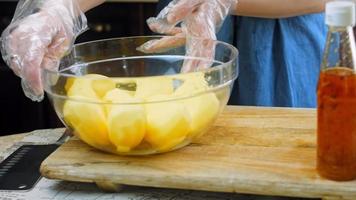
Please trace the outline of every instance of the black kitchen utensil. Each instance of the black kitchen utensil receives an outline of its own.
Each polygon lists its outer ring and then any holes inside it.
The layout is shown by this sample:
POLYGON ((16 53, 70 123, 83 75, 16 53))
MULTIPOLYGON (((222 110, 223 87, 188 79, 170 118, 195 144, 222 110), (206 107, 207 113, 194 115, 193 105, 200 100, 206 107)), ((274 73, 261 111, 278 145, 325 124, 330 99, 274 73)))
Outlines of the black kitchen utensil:
POLYGON ((59 144, 50 144, 48 145, 23 145, 2 162, 0 164, 0 190, 27 190, 32 189, 34 185, 38 182, 41 177, 39 170, 39 168, 43 160, 48 157, 51 153, 59 147, 59 144))
POLYGON ((33 188, 36 183, 40 180, 41 176, 39 169, 42 162, 63 143, 71 136, 70 132, 66 130, 62 136, 58 139, 56 143, 52 144, 35 144, 23 145, 20 147, 9 156, 5 160, 0 163, 0 190, 29 190, 33 188))

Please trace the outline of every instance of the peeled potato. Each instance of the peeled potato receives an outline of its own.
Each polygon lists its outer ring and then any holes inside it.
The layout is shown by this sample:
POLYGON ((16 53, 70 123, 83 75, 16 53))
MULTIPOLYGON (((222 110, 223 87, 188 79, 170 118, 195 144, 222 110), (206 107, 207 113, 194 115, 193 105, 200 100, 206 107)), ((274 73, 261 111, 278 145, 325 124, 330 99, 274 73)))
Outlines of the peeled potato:
POLYGON ((102 75, 94 74, 88 74, 90 75, 86 75, 86 77, 93 78, 92 83, 92 87, 93 89, 100 98, 104 97, 107 92, 110 91, 116 87, 116 83, 110 78, 102 75))
MULTIPOLYGON (((72 78, 68 79, 66 86, 68 96, 72 100, 67 100, 64 104, 63 111, 64 119, 74 130, 82 140, 91 145, 98 148, 102 149, 106 147, 110 147, 111 143, 108 136, 107 124, 106 119, 106 115, 104 107, 100 104, 101 100, 99 96, 93 87, 93 80, 85 77, 81 77, 79 78, 72 78)), ((101 75, 89 75, 92 76, 99 77, 101 75)))
POLYGON ((220 103, 218 99, 214 93, 207 93, 190 99, 184 100, 184 105, 186 106, 189 113, 191 117, 191 131, 190 136, 194 137, 196 136, 213 122, 215 118, 218 114, 220 106, 220 103))
POLYGON ((139 103, 140 101, 140 99, 132 96, 127 92, 124 90, 119 89, 115 88, 116 89, 111 90, 104 96, 103 101, 108 104, 106 106, 107 108, 111 108, 113 106, 119 106, 114 104, 131 103, 139 103))
MULTIPOLYGON (((173 148, 182 142, 186 137, 189 132, 190 128, 190 117, 185 107, 182 103, 176 102, 161 102, 159 103, 150 103, 145 106, 146 110, 147 124, 147 131, 145 136, 145 140, 151 144, 155 148, 162 152, 167 151, 173 148)), ((152 98, 149 100, 160 100, 169 99, 168 95, 160 95, 152 98)))
POLYGON ((174 79, 170 77, 139 78, 135 80, 114 79, 95 74, 86 75, 85 77, 68 79, 65 87, 68 96, 75 100, 67 100, 64 105, 63 111, 64 119, 75 131, 82 140, 94 147, 112 152, 125 153, 131 152, 144 141, 148 143, 158 151, 163 152, 171 150, 181 143, 188 137, 195 137, 211 124, 219 112, 220 104, 219 100, 213 92, 202 94, 200 93, 209 90, 209 86, 205 78, 203 73, 193 73, 176 76, 175 79, 182 83, 182 84, 174 90, 174 79), (174 101, 167 101, 182 96, 192 96, 191 98, 174 101), (144 101, 148 102, 155 101, 159 101, 154 103, 139 104, 144 101), (88 102, 99 102, 97 104, 88 102), (199 93, 199 96, 193 96, 199 93))
POLYGON ((183 83, 175 90, 174 95, 180 95, 184 96, 188 95, 192 95, 193 93, 202 92, 208 89, 209 89, 209 87, 207 81, 206 81, 203 73, 194 73, 190 74, 184 74, 177 77, 177 79, 183 81, 183 83))
POLYGON ((117 89, 113 89, 104 96, 104 101, 114 103, 106 107, 108 115, 108 124, 109 138, 111 142, 115 145, 118 152, 126 153, 130 151, 138 145, 140 144, 144 137, 146 129, 146 120, 145 111, 143 106, 138 104, 130 105, 121 104, 116 106, 115 103, 124 102, 140 102, 140 100, 130 96, 129 94, 121 90, 117 89))
POLYGON ((69 87, 68 85, 67 95, 68 97, 72 97, 74 96, 79 99, 80 98, 85 98, 88 100, 93 99, 91 100, 95 100, 99 99, 98 95, 96 93, 93 89, 91 84, 92 84, 91 80, 86 79, 81 77, 82 78, 70 79, 69 78, 70 82, 68 82, 69 87))
POLYGON ((172 94, 174 90, 173 85, 172 79, 168 77, 152 77, 148 78, 141 78, 137 79, 136 86, 136 92, 135 96, 139 98, 145 99, 153 96, 160 95, 167 95, 172 94))
MULTIPOLYGON (((208 93, 182 100, 187 109, 190 115, 191 119, 191 131, 190 136, 194 137, 198 135, 202 131, 211 124, 219 112, 220 104, 219 100, 213 92, 208 93)), ((189 74, 179 77, 185 82, 179 87, 178 87, 174 93, 175 96, 188 96, 197 94, 197 93, 205 91, 209 89, 208 83, 206 81, 203 73, 193 73, 189 74)))
POLYGON ((74 81, 76 78, 70 77, 68 78, 67 79, 64 87, 66 92, 68 93, 68 92, 73 85, 74 81))
MULTIPOLYGON (((73 100, 69 100, 65 102, 63 110, 64 119, 74 130, 82 140, 91 145, 98 148, 103 149, 103 147, 110 147, 111 143, 108 137, 108 133, 107 129, 105 112, 102 106, 97 104, 78 101, 73 100)), ((83 96, 78 96, 78 99, 83 100, 83 96)), ((74 95, 73 98, 77 98, 74 95)))
POLYGON ((116 84, 115 82, 108 77, 102 75, 96 74, 89 74, 82 77, 74 78, 69 78, 65 86, 66 91, 68 96, 74 96, 72 95, 79 96, 77 95, 89 97, 101 98, 109 91, 115 88, 116 84))

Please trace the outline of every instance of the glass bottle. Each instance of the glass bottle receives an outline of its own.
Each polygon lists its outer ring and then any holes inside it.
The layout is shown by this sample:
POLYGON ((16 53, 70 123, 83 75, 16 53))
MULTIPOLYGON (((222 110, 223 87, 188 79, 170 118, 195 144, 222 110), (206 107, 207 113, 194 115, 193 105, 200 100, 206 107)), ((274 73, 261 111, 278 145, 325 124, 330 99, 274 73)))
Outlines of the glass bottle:
POLYGON ((353 28, 355 21, 355 3, 347 1, 334 1, 326 4, 326 23, 329 29, 327 39, 318 85, 317 130, 317 170, 321 176, 331 180, 344 181, 356 179, 356 52, 353 28))

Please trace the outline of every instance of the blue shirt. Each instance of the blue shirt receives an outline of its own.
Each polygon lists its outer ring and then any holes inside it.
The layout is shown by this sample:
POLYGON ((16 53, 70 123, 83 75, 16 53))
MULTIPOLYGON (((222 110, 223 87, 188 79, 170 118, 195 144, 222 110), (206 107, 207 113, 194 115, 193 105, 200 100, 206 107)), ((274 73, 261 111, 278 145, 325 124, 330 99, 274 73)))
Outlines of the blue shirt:
MULTIPOLYGON (((327 29, 324 22, 324 13, 315 14, 279 19, 270 19, 247 17, 228 17, 218 35, 218 39, 227 42, 235 44, 239 51, 239 76, 235 84, 229 103, 235 105, 275 106, 284 107, 316 107, 316 92, 322 56, 326 39, 327 29)), ((160 0, 158 9, 163 8, 171 0, 160 0)))

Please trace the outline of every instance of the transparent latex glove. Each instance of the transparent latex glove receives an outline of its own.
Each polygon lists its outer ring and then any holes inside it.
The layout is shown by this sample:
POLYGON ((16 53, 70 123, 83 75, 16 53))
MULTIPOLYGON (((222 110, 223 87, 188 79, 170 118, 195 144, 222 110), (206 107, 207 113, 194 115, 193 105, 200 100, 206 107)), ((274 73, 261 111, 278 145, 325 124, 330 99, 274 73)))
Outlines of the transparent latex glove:
POLYGON ((77 4, 76 0, 21 0, 18 4, 14 16, 10 25, 6 28, 2 34, 1 52, 4 60, 17 76, 22 77, 22 85, 25 95, 34 101, 41 101, 44 96, 43 87, 41 81, 41 68, 52 69, 57 69, 59 65, 59 60, 73 45, 75 38, 87 28, 87 21, 85 16, 77 4))
POLYGON ((187 56, 205 58, 206 61, 198 61, 186 60, 183 65, 182 71, 184 72, 193 71, 197 69, 209 67, 215 55, 215 45, 210 39, 216 40, 216 33, 220 28, 227 15, 236 7, 237 0, 173 0, 167 7, 162 10, 156 18, 149 18, 147 21, 148 25, 152 31, 162 34, 173 35, 177 37, 164 37, 159 40, 153 40, 146 43, 139 47, 138 50, 147 53, 161 52, 166 50, 186 44, 186 52, 187 56), (193 40, 194 37, 206 38, 206 40, 193 40), (176 26, 181 22, 181 27, 176 26))

